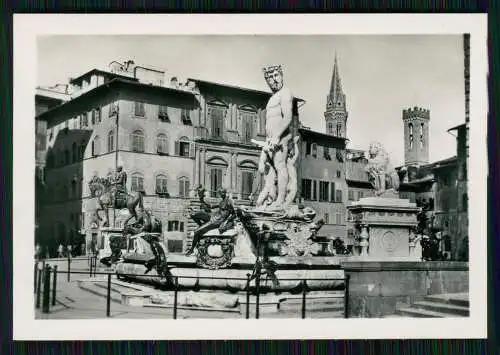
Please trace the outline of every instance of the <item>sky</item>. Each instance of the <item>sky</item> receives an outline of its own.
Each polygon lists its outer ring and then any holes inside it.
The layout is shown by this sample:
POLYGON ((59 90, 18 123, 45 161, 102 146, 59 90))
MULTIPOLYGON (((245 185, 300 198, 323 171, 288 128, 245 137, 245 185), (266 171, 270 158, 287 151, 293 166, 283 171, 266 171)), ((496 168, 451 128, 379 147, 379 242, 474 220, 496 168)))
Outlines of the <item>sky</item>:
POLYGON ((167 77, 196 78, 261 90, 269 91, 261 70, 264 65, 282 64, 284 74, 284 81, 295 96, 305 100, 306 104, 299 110, 302 123, 315 131, 325 132, 324 113, 332 75, 334 59, 337 52, 340 75, 347 103, 348 116, 347 127, 348 148, 366 150, 371 141, 379 141, 389 153, 393 164, 397 166, 404 162, 402 110, 415 106, 430 109, 430 162, 450 157, 456 154, 456 139, 446 130, 465 121, 464 106, 464 78, 462 37, 458 35, 311 35, 195 36, 165 35, 151 36, 58 36, 38 37, 37 44, 38 54, 37 85, 48 86, 67 82, 70 77, 76 77, 94 68, 105 69, 111 61, 125 61, 131 58, 138 65, 166 69, 167 77))

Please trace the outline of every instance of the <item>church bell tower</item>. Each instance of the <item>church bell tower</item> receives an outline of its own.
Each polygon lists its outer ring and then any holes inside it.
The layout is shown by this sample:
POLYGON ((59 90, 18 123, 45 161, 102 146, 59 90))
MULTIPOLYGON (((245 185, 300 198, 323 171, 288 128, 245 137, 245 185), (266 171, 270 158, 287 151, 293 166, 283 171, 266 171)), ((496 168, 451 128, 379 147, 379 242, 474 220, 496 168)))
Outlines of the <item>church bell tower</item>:
POLYGON ((327 97, 326 110, 324 114, 326 123, 326 132, 327 134, 339 137, 346 138, 346 126, 348 114, 346 107, 346 96, 343 91, 339 71, 337 55, 335 53, 335 58, 333 72, 331 82, 330 91, 327 97))
POLYGON ((404 129, 405 165, 424 165, 429 163, 429 132, 430 110, 416 107, 403 110, 402 118, 404 125, 404 129))

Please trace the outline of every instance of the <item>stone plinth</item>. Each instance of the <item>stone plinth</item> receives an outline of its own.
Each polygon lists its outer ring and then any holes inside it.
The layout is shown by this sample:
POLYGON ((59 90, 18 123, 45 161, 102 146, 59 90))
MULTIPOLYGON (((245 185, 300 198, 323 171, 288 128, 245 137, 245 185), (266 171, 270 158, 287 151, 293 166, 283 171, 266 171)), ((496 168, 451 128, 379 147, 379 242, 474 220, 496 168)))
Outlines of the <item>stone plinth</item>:
POLYGON ((427 296, 431 295, 469 291, 469 265, 465 262, 434 261, 430 262, 397 262, 387 261, 383 262, 365 261, 361 262, 349 260, 341 262, 341 267, 349 278, 349 318, 377 318, 395 314, 397 308, 401 306, 409 306, 415 302, 423 300, 427 296))
POLYGON ((363 260, 382 261, 386 260, 399 261, 408 261, 420 259, 415 250, 415 236, 413 231, 417 224, 417 215, 419 208, 408 200, 396 198, 380 197, 367 197, 360 200, 347 207, 350 212, 357 227, 357 234, 355 244, 355 249, 356 253, 352 260, 363 260))

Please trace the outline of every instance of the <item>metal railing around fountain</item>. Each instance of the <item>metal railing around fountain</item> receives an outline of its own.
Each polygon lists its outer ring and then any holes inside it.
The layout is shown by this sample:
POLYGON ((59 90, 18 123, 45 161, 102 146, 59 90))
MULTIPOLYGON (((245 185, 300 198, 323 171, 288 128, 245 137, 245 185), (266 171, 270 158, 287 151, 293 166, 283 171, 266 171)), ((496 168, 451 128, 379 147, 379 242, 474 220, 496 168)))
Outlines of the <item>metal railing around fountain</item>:
MULTIPOLYGON (((99 275, 103 275, 107 276, 106 307, 106 316, 111 317, 111 304, 112 276, 117 274, 114 272, 97 272, 97 256, 90 256, 88 259, 88 270, 71 269, 72 260, 68 257, 67 264, 67 270, 62 270, 56 265, 51 266, 45 261, 35 261, 34 276, 35 308, 39 309, 42 305, 42 313, 50 313, 50 307, 56 306, 57 288, 57 282, 58 274, 67 274, 67 282, 71 282, 71 275, 88 275, 93 278, 99 275)), ((260 313, 261 279, 258 274, 254 277, 250 274, 246 274, 247 278, 217 277, 183 276, 171 276, 173 280, 170 291, 174 292, 173 306, 173 319, 177 319, 178 309, 178 294, 182 289, 179 285, 179 278, 188 279, 204 279, 227 280, 239 281, 246 280, 245 292, 246 294, 246 301, 245 318, 250 319, 250 300, 252 293, 251 281, 254 281, 255 299, 255 318, 260 319, 260 313)), ((348 318, 349 312, 349 274, 343 278, 320 279, 286 278, 279 281, 300 281, 301 301, 301 318, 305 320, 307 309, 307 291, 308 293, 307 281, 344 281, 344 295, 340 297, 331 295, 331 298, 344 298, 343 314, 344 318, 348 318)), ((119 274, 122 277, 141 278, 139 277, 149 278, 154 277, 165 278, 161 275, 119 274)), ((183 307, 183 309, 190 309, 189 307, 183 307)), ((196 311, 196 308, 190 308, 196 311)))

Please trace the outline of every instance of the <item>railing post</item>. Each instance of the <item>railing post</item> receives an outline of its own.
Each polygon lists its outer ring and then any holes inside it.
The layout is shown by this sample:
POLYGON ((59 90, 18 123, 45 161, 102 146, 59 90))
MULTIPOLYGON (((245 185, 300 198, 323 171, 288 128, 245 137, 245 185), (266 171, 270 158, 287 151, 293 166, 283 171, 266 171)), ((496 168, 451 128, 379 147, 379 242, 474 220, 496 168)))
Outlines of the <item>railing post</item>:
POLYGON ((306 280, 303 280, 302 283, 302 310, 301 315, 302 319, 305 319, 306 317, 306 295, 307 287, 306 280))
POLYGON ((178 276, 175 276, 174 289, 174 297, 173 314, 173 319, 177 319, 177 312, 178 294, 178 276))
POLYGON ((260 313, 260 270, 258 270, 256 274, 256 315, 256 319, 259 319, 260 313))
POLYGON ((96 277, 97 261, 97 255, 95 255, 94 260, 93 272, 94 272, 93 276, 96 277))
POLYGON ((108 274, 107 287, 107 304, 106 313, 107 317, 110 317, 110 310, 111 292, 111 273, 108 274))
POLYGON ((250 303, 250 282, 251 274, 247 273, 247 277, 246 296, 246 319, 249 319, 250 303))
POLYGON ((49 313, 50 299, 50 279, 51 269, 49 265, 46 265, 46 267, 44 271, 43 292, 42 311, 44 313, 49 313))
POLYGON ((345 285, 344 304, 344 318, 348 318, 349 314, 349 283, 350 275, 346 275, 345 280, 345 285))
POLYGON ((38 261, 36 261, 34 265, 35 265, 34 268, 34 294, 36 294, 37 290, 37 284, 38 268, 38 261))
POLYGON ((90 277, 92 277, 92 257, 90 254, 88 257, 89 276, 90 277))
POLYGON ((71 266, 71 261, 70 254, 68 254, 68 268, 67 277, 67 281, 70 282, 71 266))
POLYGON ((37 284, 36 293, 37 293, 36 298, 36 307, 37 309, 40 308, 41 296, 41 291, 42 275, 44 271, 42 268, 42 270, 38 270, 37 284))
POLYGON ((53 268, 53 279, 52 296, 52 306, 55 306, 56 304, 56 297, 57 279, 57 271, 58 267, 56 264, 53 268))

